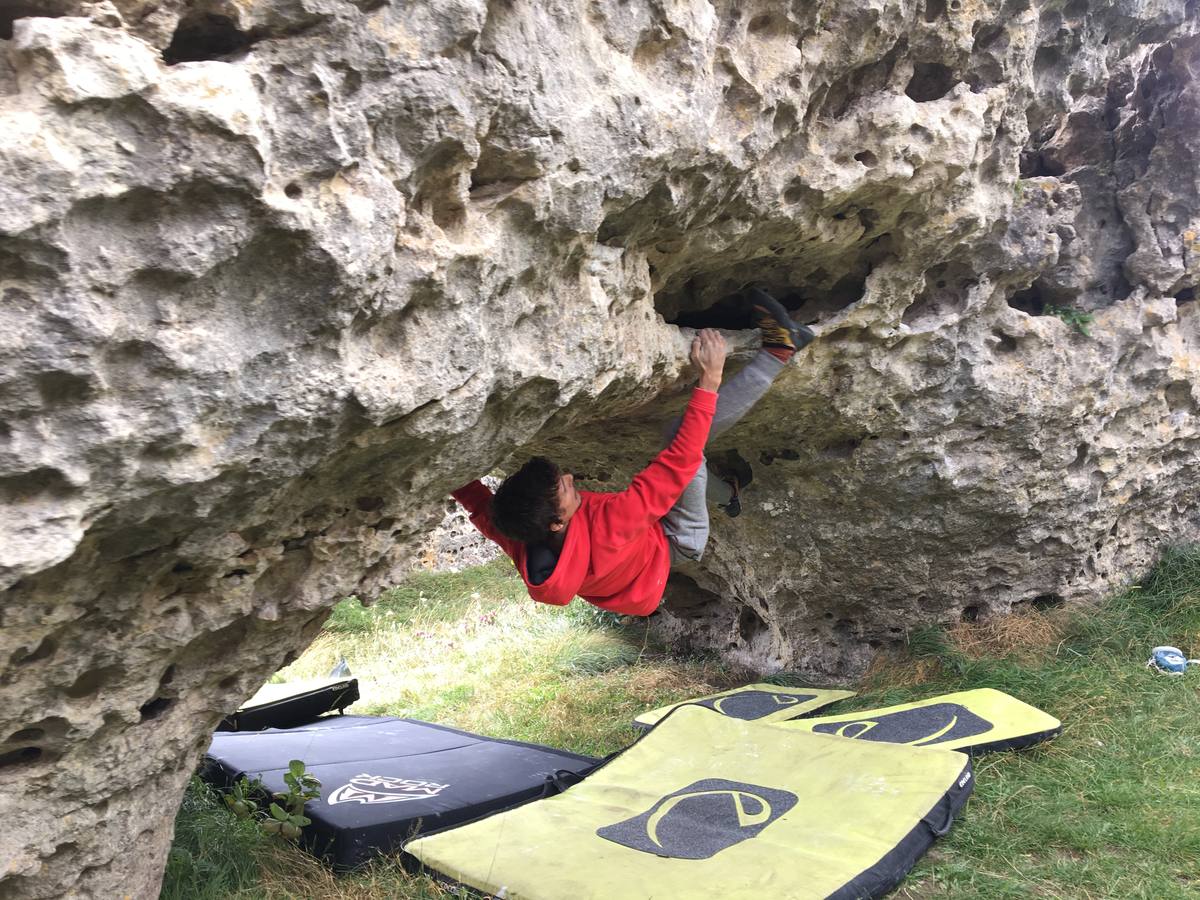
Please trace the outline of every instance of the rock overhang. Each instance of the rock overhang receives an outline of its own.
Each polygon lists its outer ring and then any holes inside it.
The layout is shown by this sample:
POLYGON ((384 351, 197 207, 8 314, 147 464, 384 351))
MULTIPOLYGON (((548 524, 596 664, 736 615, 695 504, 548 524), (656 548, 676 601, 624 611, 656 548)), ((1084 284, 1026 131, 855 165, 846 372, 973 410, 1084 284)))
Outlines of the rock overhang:
POLYGON ((1160 10, 1150 19, 1085 3, 804 8, 592 5, 588 11, 505 3, 311 5, 302 3, 20 6, 0 52, 5 203, 0 204, 0 277, 6 302, 0 476, 5 506, 3 688, 36 714, 4 721, 0 779, 25 789, 6 811, 15 862, 5 883, 17 896, 154 887, 169 831, 161 826, 212 723, 312 639, 336 597, 389 584, 450 488, 508 459, 546 447, 613 488, 655 452, 659 423, 683 401, 688 326, 744 327, 730 298, 751 281, 769 287, 821 334, 740 428, 714 443, 714 462, 751 470, 746 513, 716 524, 704 565, 674 577, 659 627, 670 637, 756 665, 848 678, 917 623, 1000 614, 1018 604, 1078 601, 1144 564, 1164 542, 1195 537, 1197 193, 1188 133, 1197 113, 1195 9, 1160 10), (131 839, 146 844, 145 860, 111 862, 131 839))

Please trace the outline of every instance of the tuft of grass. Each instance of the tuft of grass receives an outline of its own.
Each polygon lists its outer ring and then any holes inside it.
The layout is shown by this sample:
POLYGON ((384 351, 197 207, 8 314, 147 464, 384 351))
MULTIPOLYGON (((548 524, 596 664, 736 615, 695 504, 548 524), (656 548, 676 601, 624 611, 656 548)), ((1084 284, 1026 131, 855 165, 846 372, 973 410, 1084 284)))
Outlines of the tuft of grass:
POLYGON ((260 877, 258 858, 267 842, 267 836, 251 821, 238 818, 229 811, 212 788, 194 775, 189 784, 176 819, 173 845, 169 852, 161 896, 162 900, 222 900, 254 888, 260 877))

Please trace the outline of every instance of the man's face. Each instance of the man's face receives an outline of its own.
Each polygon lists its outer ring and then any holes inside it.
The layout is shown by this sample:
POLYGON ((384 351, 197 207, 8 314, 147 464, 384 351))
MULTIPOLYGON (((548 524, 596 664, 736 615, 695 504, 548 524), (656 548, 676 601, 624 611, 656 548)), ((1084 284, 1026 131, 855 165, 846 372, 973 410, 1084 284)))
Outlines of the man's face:
POLYGON ((559 476, 557 485, 558 517, 560 521, 551 525, 552 530, 559 531, 565 528, 570 519, 581 506, 581 497, 574 483, 574 475, 563 471, 559 476))

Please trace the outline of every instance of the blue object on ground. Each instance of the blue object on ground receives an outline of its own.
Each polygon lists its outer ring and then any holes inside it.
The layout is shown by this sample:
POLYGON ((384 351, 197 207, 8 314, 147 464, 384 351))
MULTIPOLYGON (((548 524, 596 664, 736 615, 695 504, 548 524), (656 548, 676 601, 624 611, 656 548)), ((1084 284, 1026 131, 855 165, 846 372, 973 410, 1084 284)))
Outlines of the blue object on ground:
POLYGON ((1165 646, 1152 648, 1152 657, 1147 661, 1147 666, 1169 674, 1183 674, 1189 665, 1200 664, 1200 660, 1188 660, 1179 648, 1165 646))

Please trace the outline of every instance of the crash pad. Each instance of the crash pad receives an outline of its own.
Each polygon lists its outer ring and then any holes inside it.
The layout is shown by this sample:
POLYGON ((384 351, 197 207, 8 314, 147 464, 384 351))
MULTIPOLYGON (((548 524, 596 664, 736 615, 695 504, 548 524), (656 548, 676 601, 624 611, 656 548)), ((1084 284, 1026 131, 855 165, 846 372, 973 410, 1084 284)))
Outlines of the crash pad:
POLYGON ((653 725, 674 709, 682 705, 694 705, 708 708, 727 716, 739 719, 766 722, 787 720, 816 710, 842 699, 854 696, 853 691, 790 687, 759 683, 748 685, 711 695, 661 707, 638 715, 634 720, 635 726, 645 729, 653 725))
POLYGON ((1061 731, 1061 722, 1052 716, 996 689, 982 688, 937 696, 915 702, 836 715, 794 720, 783 724, 787 728, 871 742, 883 742, 966 751, 974 754, 1025 747, 1051 738, 1061 731))
POLYGON ((298 728, 245 732, 217 732, 207 752, 202 776, 224 788, 243 775, 260 778, 268 792, 287 790, 283 778, 292 759, 300 759, 321 782, 321 797, 306 804, 305 813, 312 821, 302 839, 306 848, 342 869, 358 866, 379 853, 398 849, 403 841, 423 831, 457 824, 555 791, 591 771, 600 760, 538 745, 489 738, 430 723, 390 717, 341 716, 323 719, 298 728))
POLYGON ((270 728, 290 728, 310 722, 326 713, 343 710, 359 699, 358 681, 351 677, 263 685, 258 692, 218 725, 217 731, 254 731, 270 728))
POLYGON ((844 739, 729 717, 707 708, 687 705, 674 710, 639 740, 566 792, 406 843, 406 850, 428 867, 454 881, 509 900, 689 898, 860 898, 881 896, 897 884, 938 835, 945 833, 973 786, 970 758, 958 753, 844 739))

